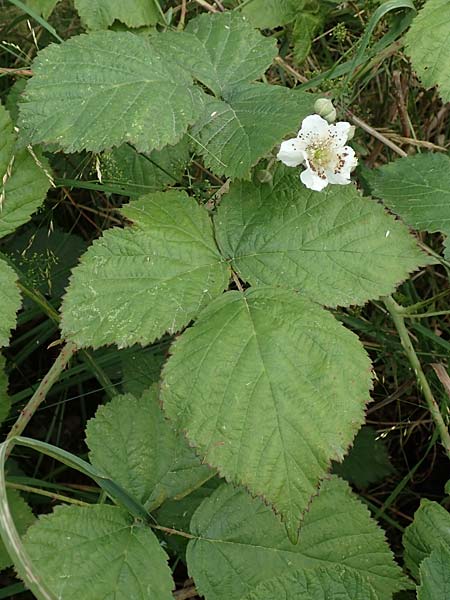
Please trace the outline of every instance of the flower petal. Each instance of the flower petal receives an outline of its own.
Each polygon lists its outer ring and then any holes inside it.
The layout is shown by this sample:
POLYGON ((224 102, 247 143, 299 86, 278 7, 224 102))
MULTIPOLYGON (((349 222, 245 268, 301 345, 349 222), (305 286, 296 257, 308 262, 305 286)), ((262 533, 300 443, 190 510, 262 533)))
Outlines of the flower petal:
POLYGON ((309 167, 300 173, 300 178, 303 184, 309 189, 316 191, 320 191, 324 189, 328 184, 328 179, 325 173, 323 173, 323 177, 320 176, 313 170, 309 167))
POLYGON ((352 171, 356 166, 358 161, 355 155, 355 151, 349 146, 344 146, 339 154, 337 154, 337 162, 334 169, 327 169, 326 174, 330 183, 334 184, 345 185, 350 183, 350 176, 352 171))
POLYGON ((299 165, 304 161, 305 157, 303 150, 303 144, 296 138, 292 138, 281 143, 280 149, 277 155, 277 159, 285 164, 290 167, 295 167, 299 165))
POLYGON ((313 114, 303 119, 301 128, 298 134, 298 138, 308 144, 308 142, 321 138, 327 138, 329 135, 329 126, 328 122, 317 114, 313 114))
POLYGON ((349 134, 352 126, 349 122, 338 122, 329 126, 330 138, 332 138, 333 147, 340 148, 344 146, 348 139, 349 134))

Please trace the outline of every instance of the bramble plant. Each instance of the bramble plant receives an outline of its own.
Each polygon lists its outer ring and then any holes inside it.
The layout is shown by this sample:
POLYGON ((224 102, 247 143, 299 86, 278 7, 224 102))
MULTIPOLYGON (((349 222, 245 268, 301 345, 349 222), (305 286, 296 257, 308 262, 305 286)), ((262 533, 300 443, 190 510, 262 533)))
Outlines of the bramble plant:
MULTIPOLYGON (((34 40, 28 49, 6 40, 1 47, 13 65, 0 70, 14 85, 3 88, 0 109, 0 347, 0 415, 7 436, 0 449, 0 569, 13 566, 22 583, 8 579, 8 598, 27 590, 40 600, 67 600, 204 598, 208 600, 370 600, 450 598, 450 518, 443 488, 425 498, 406 529, 402 511, 386 514, 420 466, 403 477, 387 499, 363 492, 397 473, 381 436, 365 423, 377 366, 373 351, 388 345, 387 337, 376 338, 377 318, 360 317, 363 310, 375 310, 387 320, 396 360, 408 362, 405 379, 418 383, 416 401, 429 428, 425 444, 439 456, 449 479, 450 440, 446 394, 450 380, 443 364, 433 364, 439 380, 433 381, 416 346, 418 335, 432 337, 431 329, 409 330, 419 319, 448 314, 448 310, 421 312, 447 296, 450 254, 440 241, 450 234, 450 161, 445 134, 436 143, 419 139, 398 73, 388 72, 395 55, 417 73, 416 87, 440 104, 428 131, 448 120, 450 95, 450 2, 398 0, 345 2, 310 0, 149 1, 74 0, 74 7, 52 0, 13 1, 5 31, 23 31, 34 40), (404 136, 388 134, 389 121, 370 126, 371 108, 364 108, 364 94, 380 85, 379 73, 395 80, 404 136), (71 444, 63 436, 67 391, 82 397, 71 444), (62 395, 54 416, 41 429, 31 428, 46 400, 55 390, 62 395), (383 533, 378 518, 403 535, 403 546, 383 533), (38 345, 39 370, 22 367, 38 345), (94 408, 84 400, 99 383, 101 399, 94 408), (20 459, 41 456, 29 471, 20 459), (59 506, 42 509, 42 498, 49 497, 59 506), (439 282, 420 289, 425 276, 439 282), (178 586, 180 568, 189 587, 178 586)), ((435 335, 441 352, 450 348, 444 336, 435 335)))

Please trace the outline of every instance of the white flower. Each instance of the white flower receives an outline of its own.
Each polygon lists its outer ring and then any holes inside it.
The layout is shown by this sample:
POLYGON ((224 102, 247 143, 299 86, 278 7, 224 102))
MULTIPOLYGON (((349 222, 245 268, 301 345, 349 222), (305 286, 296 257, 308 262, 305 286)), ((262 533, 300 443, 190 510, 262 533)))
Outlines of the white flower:
POLYGON ((301 129, 296 137, 283 142, 276 158, 288 166, 295 167, 303 164, 307 167, 300 175, 301 182, 310 189, 321 192, 329 183, 334 184, 345 185, 350 183, 350 174, 357 164, 354 150, 349 146, 345 145, 351 133, 352 126, 347 122, 339 122, 330 125, 319 115, 315 114, 307 117, 303 120, 301 129))

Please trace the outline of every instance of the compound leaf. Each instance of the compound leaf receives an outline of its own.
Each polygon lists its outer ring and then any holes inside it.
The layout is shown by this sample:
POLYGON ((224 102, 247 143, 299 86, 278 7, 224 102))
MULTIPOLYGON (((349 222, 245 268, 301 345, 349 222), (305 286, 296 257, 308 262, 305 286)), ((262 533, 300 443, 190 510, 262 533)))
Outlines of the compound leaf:
POLYGON ((107 404, 99 407, 94 418, 89 421, 86 430, 86 441, 90 451, 90 459, 92 464, 118 483, 151 511, 169 498, 181 498, 200 485, 213 474, 206 465, 201 465, 193 450, 189 448, 184 437, 174 432, 163 415, 158 402, 157 389, 155 385, 138 399, 130 394, 116 397, 107 404))
POLYGON ((418 600, 435 600, 439 599, 450 598, 450 548, 441 547, 432 551, 429 557, 425 558, 421 564, 420 571, 421 584, 418 589, 417 596, 418 600))
POLYGON ((274 285, 300 290, 314 300, 328 306, 364 304, 367 300, 389 294, 412 271, 432 261, 419 248, 406 227, 384 211, 383 207, 371 199, 362 197, 354 186, 330 186, 323 192, 312 192, 301 184, 296 172, 280 165, 275 172, 272 185, 240 182, 231 185, 229 193, 223 198, 215 220, 217 239, 224 255, 230 258, 234 268, 242 278, 254 285, 274 285))
POLYGON ((23 138, 28 142, 54 143, 67 152, 86 150, 99 151, 130 141, 139 151, 150 151, 179 141, 189 125, 197 119, 201 109, 201 94, 193 85, 190 75, 158 48, 157 37, 149 39, 126 32, 102 31, 73 37, 60 45, 52 44, 39 53, 33 65, 34 75, 28 83, 20 110, 20 126, 23 138))
POLYGON ((48 166, 43 156, 38 157, 32 149, 24 149, 14 152, 14 148, 16 141, 16 136, 13 130, 13 125, 8 111, 0 104, 0 238, 12 233, 15 229, 27 221, 30 217, 42 204, 46 197, 47 191, 50 186, 48 166))
POLYGON ((187 556, 189 571, 194 578, 198 591, 210 600, 228 600, 232 598, 240 598, 253 590, 256 586, 277 576, 290 575, 296 569, 309 569, 326 565, 327 567, 340 566, 360 574, 375 589, 379 600, 391 600, 394 592, 409 586, 408 582, 395 562, 382 531, 371 518, 367 509, 351 492, 348 484, 334 477, 323 482, 319 495, 313 498, 301 528, 299 541, 296 545, 290 542, 283 527, 274 513, 258 499, 253 499, 244 491, 225 484, 203 502, 194 515, 191 524, 191 533, 199 537, 189 542, 187 556))
POLYGON ((411 58, 412 64, 426 89, 438 85, 441 96, 445 102, 450 101, 450 56, 448 50, 450 43, 450 30, 448 25, 450 21, 450 3, 446 0, 428 0, 415 18, 405 38, 406 50, 411 58))
POLYGON ((160 18, 161 14, 157 7, 158 0, 129 0, 125 3, 120 0, 75 0, 74 4, 78 12, 83 23, 91 30, 97 30, 106 29, 117 20, 133 28, 156 24, 160 18))
POLYGON ((203 114, 193 129, 192 134, 206 165, 218 175, 225 175, 232 178, 249 178, 250 170, 256 163, 288 134, 298 130, 301 120, 313 111, 313 106, 316 98, 313 94, 260 83, 241 85, 225 93, 225 101, 213 100, 206 102, 203 114))
POLYGON ((419 568, 423 560, 435 549, 442 547, 450 552, 450 514, 441 506, 437 503, 426 499, 422 499, 419 509, 415 513, 413 522, 405 531, 403 542, 405 550, 404 556, 406 565, 416 579, 419 577, 419 568))
POLYGON ((378 597, 370 583, 361 576, 357 571, 353 571, 340 566, 331 567, 318 567, 310 569, 304 569, 297 571, 292 575, 276 577, 260 584, 253 592, 246 596, 243 600, 271 600, 283 598, 285 600, 378 600, 378 597))
POLYGON ((432 232, 443 232, 450 235, 450 158, 446 155, 429 153, 405 157, 390 163, 372 172, 369 179, 373 194, 382 199, 385 204, 395 213, 399 215, 407 224, 418 230, 432 232))
POLYGON ((229 292, 216 299, 200 314, 197 322, 180 336, 171 348, 172 354, 163 371, 161 388, 163 407, 178 429, 185 430, 189 439, 207 463, 217 468, 228 480, 244 484, 254 494, 261 495, 282 514, 291 534, 295 538, 301 516, 329 467, 330 460, 343 456, 362 422, 371 384, 370 361, 356 336, 341 326, 328 312, 292 291, 272 288, 259 288, 244 292, 229 292))
POLYGON ((67 506, 58 506, 52 515, 42 516, 28 531, 25 538, 25 548, 45 583, 56 596, 65 600, 98 600, 102 598, 114 598, 118 600, 147 600, 153 598, 160 600, 173 600, 172 594, 173 582, 165 553, 151 529, 146 525, 135 522, 127 513, 118 507, 106 505, 94 505, 89 507, 67 506))
POLYGON ((207 302, 222 292, 228 284, 228 268, 216 248, 208 213, 182 191, 169 192, 151 194, 122 208, 121 213, 134 223, 131 227, 110 229, 103 234, 81 259, 81 263, 73 272, 68 290, 62 305, 62 328, 64 335, 80 346, 98 346, 114 343, 121 347, 137 344, 147 345, 167 331, 174 333, 189 322, 207 302))
MULTIPOLYGON (((7 495, 8 503, 15 526, 20 535, 24 534, 30 526, 36 520, 29 506, 18 492, 13 489, 7 489, 7 495)), ((12 565, 12 561, 0 537, 0 571, 12 565)))
POLYGON ((11 331, 16 326, 16 314, 21 305, 21 296, 17 284, 18 278, 15 272, 5 261, 0 258, 0 348, 8 345, 11 331))

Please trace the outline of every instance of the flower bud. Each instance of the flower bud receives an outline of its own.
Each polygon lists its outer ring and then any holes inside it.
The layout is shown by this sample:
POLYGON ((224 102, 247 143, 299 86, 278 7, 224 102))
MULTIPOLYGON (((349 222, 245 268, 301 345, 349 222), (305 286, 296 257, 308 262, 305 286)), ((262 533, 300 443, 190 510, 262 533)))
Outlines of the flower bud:
POLYGON ((330 123, 332 123, 336 120, 337 114, 335 109, 331 100, 327 98, 320 98, 315 102, 314 107, 315 113, 319 115, 323 118, 330 123))

